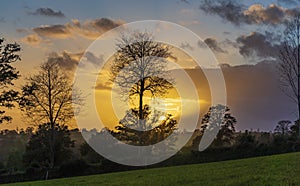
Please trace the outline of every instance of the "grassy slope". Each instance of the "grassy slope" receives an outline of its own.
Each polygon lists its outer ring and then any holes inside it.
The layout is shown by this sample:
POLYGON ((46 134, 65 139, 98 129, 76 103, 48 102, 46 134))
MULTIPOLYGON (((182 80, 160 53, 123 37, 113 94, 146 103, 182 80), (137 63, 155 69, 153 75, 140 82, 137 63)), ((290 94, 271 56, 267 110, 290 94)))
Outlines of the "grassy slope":
POLYGON ((300 153, 290 153, 288 154, 278 155, 254 158, 230 161, 180 166, 163 168, 158 168, 145 170, 131 171, 116 173, 97 175, 58 179, 54 180, 19 183, 15 185, 101 185, 171 185, 300 185, 300 153))

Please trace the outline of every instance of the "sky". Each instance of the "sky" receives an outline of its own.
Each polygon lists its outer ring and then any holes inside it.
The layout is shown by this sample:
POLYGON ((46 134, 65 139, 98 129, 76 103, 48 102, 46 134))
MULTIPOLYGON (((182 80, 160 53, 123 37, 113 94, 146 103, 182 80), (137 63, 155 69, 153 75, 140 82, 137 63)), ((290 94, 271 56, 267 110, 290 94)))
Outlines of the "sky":
MULTIPOLYGON (((269 131, 274 129, 277 122, 284 119, 294 121, 296 117, 296 106, 281 92, 276 69, 277 61, 277 49, 282 37, 282 32, 289 17, 293 16, 300 8, 300 0, 228 1, 223 0, 209 1, 176 0, 158 1, 143 1, 133 0, 123 1, 119 0, 115 1, 91 1, 85 2, 77 0, 53 1, 14 1, 2 0, 0 10, 0 37, 4 37, 7 42, 18 42, 22 48, 21 54, 22 61, 15 65, 20 72, 22 77, 14 83, 19 89, 25 82, 25 78, 37 71, 38 67, 50 57, 56 58, 67 72, 73 73, 76 69, 79 61, 86 50, 98 37, 110 30, 124 24, 136 21, 151 20, 161 20, 178 24, 194 32, 210 49, 216 58, 219 64, 221 64, 226 84, 227 96, 227 103, 232 113, 237 119, 237 130, 243 130, 248 129, 269 131)), ((203 97, 199 103, 202 108, 201 114, 205 113, 209 105, 210 92, 205 84, 205 76, 197 77, 202 71, 194 67, 195 63, 186 55, 176 49, 174 52, 176 56, 176 62, 182 66, 197 85, 197 89, 203 97)), ((0 128, 19 128, 29 126, 30 122, 23 117, 17 108, 10 111, 13 115, 14 120, 7 124, 1 124, 0 128)), ((100 82, 96 87, 98 95, 103 94, 110 95, 105 82, 100 82)), ((182 43, 182 48, 197 52, 202 46, 193 46, 188 43, 182 43)), ((115 122, 107 118, 106 122, 115 122)), ((100 58, 100 55, 91 57, 100 58)))

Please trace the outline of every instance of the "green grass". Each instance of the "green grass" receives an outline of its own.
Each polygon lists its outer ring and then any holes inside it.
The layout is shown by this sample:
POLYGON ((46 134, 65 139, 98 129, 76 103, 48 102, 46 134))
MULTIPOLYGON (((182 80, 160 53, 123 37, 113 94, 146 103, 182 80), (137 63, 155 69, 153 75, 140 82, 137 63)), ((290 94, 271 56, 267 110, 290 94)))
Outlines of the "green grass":
POLYGON ((300 185, 300 153, 289 153, 287 154, 277 155, 253 158, 229 161, 190 165, 161 168, 114 173, 98 175, 76 177, 50 180, 46 181, 41 181, 18 183, 13 185, 52 185, 56 186, 61 185, 156 185, 235 185, 300 185))

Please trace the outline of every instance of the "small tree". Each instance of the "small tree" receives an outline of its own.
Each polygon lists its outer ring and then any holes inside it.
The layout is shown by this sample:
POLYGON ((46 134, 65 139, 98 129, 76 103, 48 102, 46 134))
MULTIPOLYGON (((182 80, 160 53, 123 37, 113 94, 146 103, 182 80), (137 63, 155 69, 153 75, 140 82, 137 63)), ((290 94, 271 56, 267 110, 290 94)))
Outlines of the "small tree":
POLYGON ((209 108, 209 110, 203 117, 201 122, 201 126, 202 134, 209 127, 218 127, 216 126, 211 126, 212 124, 215 125, 220 125, 220 129, 214 142, 215 145, 218 146, 225 144, 229 145, 233 143, 232 142, 234 138, 235 127, 236 123, 237 122, 235 117, 231 116, 230 110, 229 107, 222 105, 216 105, 218 106, 213 106, 209 108), (223 118, 221 123, 215 122, 216 121, 221 117, 223 118))
POLYGON ((285 136, 289 134, 289 125, 291 125, 291 121, 287 120, 282 120, 280 121, 279 121, 275 129, 274 130, 275 134, 279 134, 283 136, 285 136))
POLYGON ((23 157, 23 161, 28 168, 33 164, 37 164, 42 169, 46 169, 51 168, 55 165, 59 165, 63 163, 66 159, 70 158, 72 151, 69 149, 74 146, 74 141, 72 141, 70 137, 70 133, 67 126, 55 124, 54 127, 49 123, 39 125, 37 130, 31 137, 26 147, 25 153, 23 157), (52 135, 55 139, 54 143, 50 140, 52 135), (53 151, 53 154, 50 154, 51 151, 53 151))
MULTIPOLYGON (((18 53, 21 49, 20 47, 21 46, 16 43, 9 44, 5 44, 3 38, 0 38, 0 87, 2 91, 0 94, 0 107, 10 108, 14 107, 13 101, 17 101, 18 94, 19 93, 13 90, 6 90, 10 85, 14 85, 13 81, 19 78, 19 72, 12 65, 12 63, 19 61, 20 61, 20 57, 18 53)), ((5 115, 5 111, 4 110, 0 110, 0 124, 4 122, 5 121, 11 121, 12 117, 10 116, 5 115)))
POLYGON ((55 146, 57 139, 55 139, 55 132, 57 124, 63 124, 67 121, 73 118, 74 114, 73 103, 77 103, 79 104, 83 101, 81 95, 74 90, 73 89, 73 85, 69 79, 66 75, 60 68, 58 63, 49 61, 41 65, 40 70, 37 74, 32 76, 27 79, 28 83, 22 87, 22 97, 19 104, 22 110, 30 118, 34 121, 45 123, 47 123, 47 127, 45 129, 50 130, 50 134, 49 139, 43 139, 48 141, 49 149, 50 164, 49 168, 53 168, 55 161, 55 146))
MULTIPOLYGON (((163 119, 159 120, 162 114, 157 111, 152 111, 155 113, 152 113, 148 105, 143 106, 143 118, 145 118, 146 127, 146 131, 141 131, 137 130, 139 123, 139 108, 134 108, 127 112, 124 118, 120 120, 119 125, 114 128, 116 129, 110 132, 121 141, 129 144, 136 145, 140 145, 142 146, 155 144, 165 139, 177 130, 177 121, 170 114, 166 114, 163 119)), ((169 139, 173 141, 167 141, 170 148, 174 140, 175 139, 169 139)))

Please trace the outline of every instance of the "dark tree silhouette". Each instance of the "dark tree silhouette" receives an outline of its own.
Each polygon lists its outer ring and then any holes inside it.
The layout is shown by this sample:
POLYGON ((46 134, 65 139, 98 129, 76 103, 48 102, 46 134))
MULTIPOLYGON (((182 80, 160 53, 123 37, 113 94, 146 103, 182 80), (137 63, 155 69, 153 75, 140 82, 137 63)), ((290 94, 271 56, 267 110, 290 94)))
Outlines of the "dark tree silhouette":
POLYGON ((235 126, 237 121, 236 118, 231 115, 229 107, 222 105, 216 105, 218 106, 213 106, 209 108, 209 110, 203 117, 201 123, 201 129, 202 133, 209 128, 220 127, 220 129, 214 142, 215 145, 218 146, 225 144, 230 145, 234 139, 235 126), (218 118, 223 118, 221 123, 217 123, 218 118), (219 126, 210 126, 212 125, 221 125, 219 126))
MULTIPOLYGON (((139 123, 139 108, 133 108, 127 112, 124 118, 120 120, 119 125, 115 127, 115 130, 109 131, 119 140, 129 144, 136 145, 140 145, 142 146, 155 144, 165 139, 173 133, 177 128, 177 121, 170 114, 166 114, 162 120, 159 120, 162 114, 154 110, 152 114, 148 105, 143 106, 143 118, 145 119, 146 127, 146 131, 141 131, 137 130, 139 123)), ((174 139, 171 139, 167 142, 170 148, 174 139)))
POLYGON ((291 121, 287 120, 281 120, 281 122, 280 120, 274 130, 275 134, 279 134, 283 136, 285 136, 289 134, 289 125, 291 125, 291 121))
MULTIPOLYGON (((47 62, 41 65, 40 70, 37 74, 32 76, 27 79, 28 83, 22 87, 22 96, 19 103, 22 110, 31 119, 36 122, 48 123, 51 132, 48 140, 50 141, 48 151, 49 149, 50 164, 49 168, 53 168, 55 161, 55 146, 57 139, 55 139, 55 126, 58 124, 62 124, 74 117, 74 112, 73 103, 81 104, 83 100, 79 92, 77 94, 74 89, 72 93, 73 85, 65 74, 59 67, 58 63, 54 62, 47 62)), ((74 110, 78 111, 79 107, 74 110)))
POLYGON ((25 153, 23 157, 23 161, 27 167, 31 167, 33 164, 37 164, 40 169, 44 169, 48 170, 54 166, 58 166, 71 157, 72 152, 70 148, 74 146, 74 141, 72 141, 70 137, 70 133, 67 126, 63 125, 56 124, 53 126, 49 123, 39 125, 37 130, 31 137, 26 147, 25 153), (56 139, 53 145, 51 140, 52 135, 56 139), (53 155, 48 152, 53 151, 53 155), (56 161, 53 161, 53 157, 54 159, 56 161))
MULTIPOLYGON (((298 120, 300 117, 300 48, 299 50, 300 44, 300 14, 299 14, 288 22, 287 26, 284 32, 284 40, 282 46, 279 53, 279 57, 280 61, 279 66, 280 79, 282 87, 282 89, 286 94, 290 98, 297 104, 298 114, 298 120)), ((300 132, 299 135, 300 138, 300 132)))
POLYGON ((111 81, 121 87, 122 96, 132 98, 138 95, 138 112, 140 129, 145 131, 145 123, 141 120, 145 119, 143 114, 144 100, 143 101, 144 96, 147 92, 154 96, 164 96, 172 86, 173 80, 168 76, 169 74, 166 68, 166 58, 171 57, 170 48, 162 43, 155 42, 150 34, 146 32, 140 32, 136 31, 129 35, 122 35, 116 46, 117 47, 117 51, 115 55, 114 61, 111 67, 111 81))
MULTIPOLYGON (((6 90, 10 87, 8 86, 14 85, 13 81, 19 78, 19 73, 16 69, 16 68, 12 66, 12 63, 19 61, 20 61, 20 57, 18 53, 21 49, 20 45, 16 43, 5 44, 3 38, 0 38, 0 87, 2 91, 0 94, 0 107, 10 108, 14 107, 14 106, 13 102, 17 101, 18 93, 17 91, 11 90, 6 90)), ((13 117, 5 115, 5 111, 4 110, 0 110, 0 124, 4 122, 5 121, 11 121, 13 117)))

